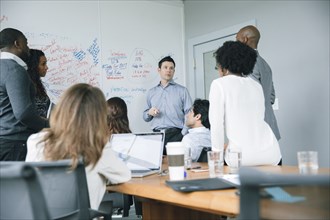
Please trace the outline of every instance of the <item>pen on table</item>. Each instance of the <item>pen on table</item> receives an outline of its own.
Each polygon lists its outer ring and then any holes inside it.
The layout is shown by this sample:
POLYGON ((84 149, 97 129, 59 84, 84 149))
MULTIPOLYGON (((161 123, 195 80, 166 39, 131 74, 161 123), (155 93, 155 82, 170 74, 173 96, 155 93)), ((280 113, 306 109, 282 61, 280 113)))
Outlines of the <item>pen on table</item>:
POLYGON ((202 167, 200 166, 195 166, 197 167, 187 168, 187 170, 192 169, 200 169, 202 167))

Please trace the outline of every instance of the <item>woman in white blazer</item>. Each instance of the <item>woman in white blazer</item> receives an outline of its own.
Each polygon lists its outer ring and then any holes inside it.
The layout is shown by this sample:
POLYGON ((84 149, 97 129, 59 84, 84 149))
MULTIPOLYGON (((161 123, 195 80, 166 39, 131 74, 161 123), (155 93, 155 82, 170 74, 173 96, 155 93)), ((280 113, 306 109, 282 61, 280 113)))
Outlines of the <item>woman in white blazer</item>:
MULTIPOLYGON (((209 114, 209 118, 211 126, 211 135, 212 149, 224 151, 224 141, 226 136, 228 140, 228 149, 233 148, 241 149, 242 155, 241 165, 245 166, 264 165, 278 165, 281 161, 281 154, 278 142, 273 132, 269 126, 264 120, 264 115, 265 109, 263 92, 260 83, 249 77, 255 64, 257 55, 256 51, 240 42, 228 41, 223 44, 215 53, 216 61, 220 76, 220 78, 214 80, 211 85, 209 97, 210 105, 209 114)), ((229 162, 225 156, 226 163, 229 162)))

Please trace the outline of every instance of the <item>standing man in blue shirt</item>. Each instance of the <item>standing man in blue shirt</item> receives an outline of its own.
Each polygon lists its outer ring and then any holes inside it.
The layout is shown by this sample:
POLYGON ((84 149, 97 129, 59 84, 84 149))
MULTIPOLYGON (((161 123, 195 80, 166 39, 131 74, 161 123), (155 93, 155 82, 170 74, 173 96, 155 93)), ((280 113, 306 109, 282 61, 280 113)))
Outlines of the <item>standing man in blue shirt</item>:
MULTIPOLYGON (((185 125, 185 115, 189 112, 192 102, 189 92, 185 87, 174 82, 173 78, 175 71, 175 62, 169 55, 160 60, 158 64, 158 72, 161 79, 159 84, 148 91, 147 96, 147 104, 143 114, 143 118, 146 122, 150 122, 151 127, 154 132, 165 131, 165 142, 164 140, 165 147, 168 141, 169 142, 181 141, 184 135, 186 134, 188 129, 185 125)), ((166 148, 164 148, 163 154, 166 155, 166 148)))
POLYGON ((257 60, 252 73, 251 77, 260 83, 262 87, 264 95, 265 101, 265 119, 266 123, 268 123, 272 130, 278 141, 281 138, 280 133, 275 115, 272 106, 275 101, 275 91, 273 83, 272 72, 271 68, 268 64, 259 54, 257 50, 258 43, 260 38, 260 34, 259 30, 255 27, 251 25, 244 27, 240 29, 236 36, 237 41, 239 41, 249 46, 257 51, 257 60))
POLYGON ((0 161, 24 161, 27 153, 26 141, 31 134, 38 132, 42 129, 49 126, 48 120, 39 116, 36 109, 35 100, 36 90, 28 74, 26 62, 29 55, 29 48, 27 45, 27 39, 21 31, 11 28, 5 28, 0 33, 0 47, 1 51, 0 58, 0 161))

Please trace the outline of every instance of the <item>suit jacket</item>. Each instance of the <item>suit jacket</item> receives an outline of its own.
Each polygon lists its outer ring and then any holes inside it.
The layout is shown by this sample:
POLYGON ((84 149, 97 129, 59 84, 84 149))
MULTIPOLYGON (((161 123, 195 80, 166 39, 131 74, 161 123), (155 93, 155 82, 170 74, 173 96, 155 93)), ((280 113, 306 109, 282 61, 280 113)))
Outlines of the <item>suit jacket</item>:
POLYGON ((268 123, 271 128, 277 139, 278 140, 281 138, 275 115, 273 110, 272 105, 275 101, 275 92, 273 84, 272 75, 272 71, 269 65, 268 64, 258 53, 257 60, 255 66, 251 75, 252 78, 258 81, 261 85, 263 90, 265 101, 265 121, 268 123))
POLYGON ((0 137, 1 139, 16 140, 26 140, 33 133, 35 133, 48 126, 48 120, 40 117, 37 113, 34 100, 35 96, 35 89, 30 79, 26 70, 13 59, 2 59, 1 57, 0 62, 0 137))

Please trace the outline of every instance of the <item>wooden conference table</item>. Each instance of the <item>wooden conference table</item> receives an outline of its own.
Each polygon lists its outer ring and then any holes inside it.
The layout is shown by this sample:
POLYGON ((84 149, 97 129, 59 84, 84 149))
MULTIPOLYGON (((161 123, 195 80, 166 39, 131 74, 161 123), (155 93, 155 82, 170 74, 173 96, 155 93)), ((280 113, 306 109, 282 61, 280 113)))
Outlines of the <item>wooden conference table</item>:
MULTIPOLYGON (((173 189, 166 185, 165 181, 169 179, 168 175, 162 176, 156 174, 141 178, 133 178, 129 181, 123 184, 107 186, 107 190, 137 196, 142 200, 143 212, 143 220, 147 220, 151 219, 156 220, 164 219, 168 220, 177 219, 183 220, 206 219, 222 219, 221 216, 236 217, 239 213, 239 197, 236 193, 237 189, 216 190, 185 193, 174 191, 173 189)), ((257 168, 268 172, 281 173, 298 173, 298 168, 293 166, 261 166, 257 168)), ((195 179, 208 178, 208 172, 196 172, 188 171, 187 175, 187 179, 195 179)), ((193 166, 201 166, 201 169, 207 169, 207 163, 194 163, 193 166)), ((282 206, 280 211, 282 214, 285 209, 289 216, 290 214, 290 209, 286 209, 282 206)), ((329 173, 329 169, 319 169, 320 173, 329 173)), ((163 171, 167 166, 166 157, 163 162, 163 171)), ((225 173, 228 173, 228 167, 225 166, 225 173)), ((276 213, 276 210, 271 211, 276 213)))

